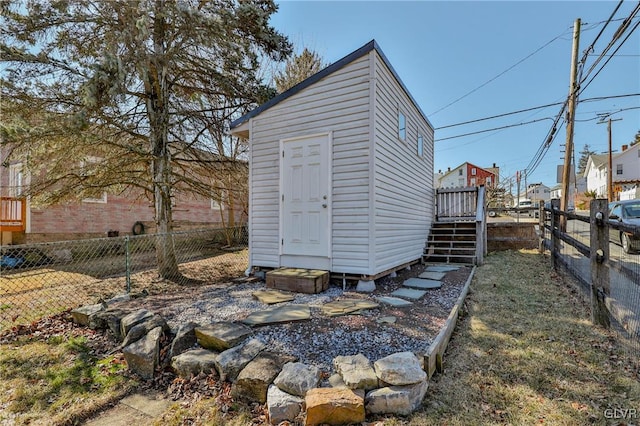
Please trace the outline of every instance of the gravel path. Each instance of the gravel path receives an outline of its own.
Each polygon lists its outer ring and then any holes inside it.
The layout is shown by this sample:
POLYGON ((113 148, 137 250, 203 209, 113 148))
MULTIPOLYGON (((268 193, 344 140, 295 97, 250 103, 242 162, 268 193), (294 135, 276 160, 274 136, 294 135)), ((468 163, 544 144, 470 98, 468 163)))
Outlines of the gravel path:
MULTIPOLYGON (((307 321, 254 327, 255 336, 265 342, 271 350, 296 356, 302 362, 316 365, 327 374, 333 370, 332 359, 339 355, 354 355, 360 352, 373 361, 396 352, 407 351, 424 352, 440 330, 447 318, 472 270, 468 265, 445 275, 441 289, 430 290, 423 298, 404 308, 397 308, 382 304, 377 308, 364 311, 359 314, 334 317, 327 317, 321 311, 321 306, 331 301, 349 298, 358 298, 375 301, 378 296, 387 295, 400 287, 406 278, 415 277, 424 271, 425 265, 414 265, 411 270, 399 271, 397 278, 386 277, 376 281, 376 291, 372 293, 357 293, 353 291, 343 291, 341 286, 333 285, 326 291, 318 295, 296 294, 292 303, 310 305, 311 319, 307 321), (383 322, 379 320, 393 316, 394 323, 383 322)), ((162 314, 173 329, 189 321, 204 324, 221 321, 239 321, 253 312, 271 307, 258 301, 251 295, 256 291, 265 289, 264 282, 238 282, 184 289, 180 294, 165 294, 138 299, 131 303, 162 314)))

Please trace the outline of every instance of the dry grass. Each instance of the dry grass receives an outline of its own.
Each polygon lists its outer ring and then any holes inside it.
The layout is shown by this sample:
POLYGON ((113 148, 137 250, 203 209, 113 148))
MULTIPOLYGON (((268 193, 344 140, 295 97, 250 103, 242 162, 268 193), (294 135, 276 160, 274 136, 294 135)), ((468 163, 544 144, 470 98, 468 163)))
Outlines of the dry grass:
MULTIPOLYGON (((50 268, 40 268, 14 274, 0 276, 0 331, 8 329, 12 326, 29 323, 49 315, 53 315, 84 304, 97 303, 99 299, 105 299, 126 292, 126 278, 122 276, 104 279, 97 279, 90 275, 91 271, 87 270, 86 274, 57 270, 50 268)), ((241 249, 233 252, 216 252, 215 256, 180 264, 180 270, 188 279, 205 284, 216 283, 242 276, 247 266, 248 249, 241 249)), ((144 290, 150 294, 162 294, 181 291, 185 286, 165 280, 158 280, 157 270, 153 269, 131 274, 131 289, 134 294, 144 290)), ((96 259, 86 265, 98 263, 96 259)))
MULTIPOLYGON (((637 360, 632 360, 628 352, 618 346, 612 334, 591 325, 588 307, 570 284, 552 272, 548 258, 533 251, 495 253, 489 256, 485 265, 479 268, 471 286, 471 294, 467 300, 468 312, 461 320, 445 356, 445 372, 433 378, 425 402, 425 408, 406 421, 390 420, 383 424, 438 425, 502 424, 533 424, 576 425, 609 424, 605 414, 611 415, 616 408, 638 410, 636 416, 640 416, 640 378, 637 360)), ((634 424, 639 417, 625 419, 634 424)))

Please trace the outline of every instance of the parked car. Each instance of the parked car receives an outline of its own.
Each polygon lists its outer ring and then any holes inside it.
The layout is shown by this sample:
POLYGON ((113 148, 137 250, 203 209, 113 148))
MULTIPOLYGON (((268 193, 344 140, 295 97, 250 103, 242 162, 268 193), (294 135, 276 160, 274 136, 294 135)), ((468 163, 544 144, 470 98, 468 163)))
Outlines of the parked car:
MULTIPOLYGON (((631 200, 617 201, 609 204, 609 221, 629 225, 640 227, 640 199, 631 200)), ((640 249, 640 232, 631 233, 610 227, 610 240, 615 243, 621 245, 625 253, 630 253, 640 249)))

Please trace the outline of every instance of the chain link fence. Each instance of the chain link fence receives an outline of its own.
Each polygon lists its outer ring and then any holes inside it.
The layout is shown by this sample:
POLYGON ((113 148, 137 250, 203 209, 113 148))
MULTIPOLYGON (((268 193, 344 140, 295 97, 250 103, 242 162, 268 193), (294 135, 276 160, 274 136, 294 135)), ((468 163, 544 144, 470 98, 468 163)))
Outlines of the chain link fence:
MULTIPOLYGON (((608 257, 603 256, 597 262, 608 270, 608 295, 598 291, 598 297, 604 300, 612 328, 628 345, 629 351, 640 357, 640 251, 633 250, 625 251, 620 241, 620 228, 606 219, 601 222, 610 241, 608 257)), ((591 286, 595 279, 592 275, 592 265, 590 257, 592 251, 591 242, 592 233, 598 232, 590 222, 589 210, 561 215, 567 218, 564 232, 560 232, 559 214, 554 237, 551 226, 551 211, 547 210, 544 229, 544 247, 549 249, 556 262, 579 283, 583 294, 588 301, 591 297, 592 291, 591 286)), ((635 227, 630 235, 636 239, 640 238, 640 227, 635 227)), ((598 252, 595 256, 601 256, 598 252)))
POLYGON ((222 229, 207 229, 161 234, 115 237, 58 242, 5 246, 0 247, 0 332, 15 325, 28 323, 46 316, 85 304, 96 303, 101 299, 105 300, 118 294, 147 292, 154 294, 177 288, 182 284, 210 284, 243 276, 248 264, 248 236, 245 227, 222 229), (160 239, 171 239, 181 274, 185 277, 184 283, 172 283, 158 278, 157 267, 156 246, 166 243, 160 239))

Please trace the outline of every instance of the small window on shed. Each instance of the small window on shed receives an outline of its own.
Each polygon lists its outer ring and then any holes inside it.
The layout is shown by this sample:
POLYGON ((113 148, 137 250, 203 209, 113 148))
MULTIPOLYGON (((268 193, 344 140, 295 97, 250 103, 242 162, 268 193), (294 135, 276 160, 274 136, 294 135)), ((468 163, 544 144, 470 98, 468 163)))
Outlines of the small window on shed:
POLYGON ((405 115, 401 112, 398 112, 398 137, 403 141, 407 140, 406 139, 406 119, 405 115))
POLYGON ((419 157, 423 157, 423 147, 424 139, 422 135, 420 134, 418 134, 417 143, 417 154, 419 157))

